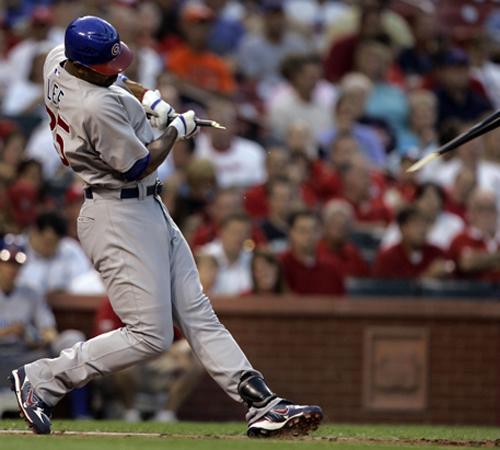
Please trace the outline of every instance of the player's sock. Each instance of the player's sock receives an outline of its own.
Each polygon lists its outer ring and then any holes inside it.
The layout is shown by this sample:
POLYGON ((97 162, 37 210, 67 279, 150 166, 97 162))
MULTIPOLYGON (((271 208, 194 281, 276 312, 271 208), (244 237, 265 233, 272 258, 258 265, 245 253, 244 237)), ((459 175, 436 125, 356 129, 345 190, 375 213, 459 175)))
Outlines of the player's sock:
POLYGON ((255 371, 246 371, 241 378, 238 387, 238 391, 241 397, 249 408, 261 408, 266 406, 273 400, 277 398, 277 395, 272 392, 266 384, 261 374, 255 371))

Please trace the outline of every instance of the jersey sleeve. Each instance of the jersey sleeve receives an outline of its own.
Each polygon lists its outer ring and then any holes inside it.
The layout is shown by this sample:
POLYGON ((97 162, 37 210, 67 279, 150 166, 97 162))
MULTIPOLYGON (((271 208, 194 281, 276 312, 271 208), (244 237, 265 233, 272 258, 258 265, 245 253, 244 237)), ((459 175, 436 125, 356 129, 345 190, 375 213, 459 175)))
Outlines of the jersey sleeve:
POLYGON ((113 169, 121 173, 126 173, 139 160, 146 157, 149 153, 149 151, 136 134, 126 110, 124 106, 118 98, 109 95, 87 100, 85 105, 89 116, 86 128, 88 139, 94 149, 99 155, 102 160, 113 169))

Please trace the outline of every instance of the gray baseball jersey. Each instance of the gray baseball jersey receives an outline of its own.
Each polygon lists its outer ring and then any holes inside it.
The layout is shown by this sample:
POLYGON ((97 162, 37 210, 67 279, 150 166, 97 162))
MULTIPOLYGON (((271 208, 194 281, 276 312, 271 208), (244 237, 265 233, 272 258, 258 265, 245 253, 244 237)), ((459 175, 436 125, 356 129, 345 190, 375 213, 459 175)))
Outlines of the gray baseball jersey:
MULTIPOLYGON (((44 100, 50 119, 50 125, 56 149, 65 165, 69 165, 87 185, 108 188, 116 188, 135 183, 127 183, 121 175, 130 169, 134 163, 148 154, 148 150, 145 145, 154 140, 153 131, 147 119, 141 104, 133 95, 118 85, 103 87, 89 83, 70 74, 60 64, 66 59, 63 46, 58 46, 49 53, 43 68, 45 92, 44 100)), ((151 185, 155 178, 154 172, 149 177, 151 185)))
POLYGON ((104 282, 112 307, 125 326, 78 344, 63 352, 56 359, 42 359, 24 367, 37 394, 49 405, 53 405, 72 388, 82 386, 94 377, 116 371, 165 351, 172 343, 174 322, 179 325, 193 350, 210 374, 233 399, 241 401, 237 387, 242 374, 253 368, 230 334, 219 321, 202 289, 195 263, 188 245, 157 195, 147 195, 147 187, 152 184, 155 174, 132 183, 125 183, 120 176, 149 153, 145 145, 152 140, 153 134, 141 104, 127 92, 118 86, 99 87, 70 75, 60 64, 64 59, 63 49, 59 46, 49 54, 44 68, 46 105, 51 117, 54 140, 61 157, 92 188, 93 196, 84 202, 78 218, 78 235, 83 248, 104 282), (138 197, 121 199, 119 190, 127 184, 137 186, 138 197))

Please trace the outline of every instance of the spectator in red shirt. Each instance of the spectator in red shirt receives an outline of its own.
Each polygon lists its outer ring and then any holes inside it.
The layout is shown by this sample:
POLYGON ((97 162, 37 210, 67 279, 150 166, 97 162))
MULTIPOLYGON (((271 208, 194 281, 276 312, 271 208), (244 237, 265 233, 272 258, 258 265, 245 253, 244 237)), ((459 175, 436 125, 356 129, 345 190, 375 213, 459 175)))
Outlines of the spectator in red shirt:
POLYGON ((42 165, 36 160, 30 159, 28 160, 23 160, 18 164, 16 181, 7 189, 7 196, 9 203, 11 216, 15 225, 20 232, 28 226, 33 224, 39 212, 39 209, 42 203, 42 188, 43 182, 42 165))
POLYGON ((224 218, 230 215, 241 211, 241 197, 238 190, 234 188, 227 188, 225 189, 220 189, 216 192, 212 203, 208 205, 206 210, 207 214, 196 227, 189 242, 190 242, 192 249, 201 246, 211 241, 217 237, 217 232, 220 224, 224 218))
POLYGON ((468 227, 451 242, 450 253, 457 265, 457 273, 458 277, 481 279, 500 282, 500 233, 498 223, 498 211, 496 203, 495 192, 477 189, 473 192, 468 202, 467 216, 469 223, 468 227))
MULTIPOLYGON (((192 217, 191 221, 186 221, 183 229, 190 245, 194 249, 210 242, 217 238, 221 223, 228 217, 234 214, 241 213, 243 209, 240 191, 236 188, 225 188, 216 191, 213 201, 207 206, 206 210, 207 214, 202 217, 192 217)), ((255 244, 261 244, 265 243, 265 237, 260 229, 257 225, 252 223, 251 233, 251 237, 255 244)))
POLYGON ((266 159, 265 166, 267 179, 266 183, 261 184, 252 187, 247 190, 244 195, 244 207, 247 214, 254 219, 260 219, 265 217, 268 213, 268 182, 276 177, 287 177, 288 164, 290 159, 288 151, 285 147, 278 145, 273 145, 266 148, 266 159))
POLYGON ((370 5, 365 5, 361 11, 359 22, 359 32, 347 36, 336 41, 327 52, 324 64, 325 77, 332 82, 337 82, 347 73, 352 71, 354 66, 354 57, 357 48, 360 42, 367 39, 373 39, 383 35, 385 36, 383 27, 382 16, 384 8, 383 4, 374 4, 370 5))
POLYGON ((343 295, 344 289, 342 270, 333 260, 320 257, 317 252, 317 244, 320 236, 319 221, 316 215, 308 210, 301 210, 292 214, 289 223, 289 250, 283 254, 281 259, 285 281, 292 292, 299 294, 343 295))
POLYGON ((399 165, 390 179, 388 186, 384 193, 384 203, 394 211, 396 211, 407 204, 411 204, 415 199, 418 188, 418 172, 409 172, 406 170, 419 159, 418 152, 410 150, 401 156, 399 165))
POLYGON ((426 237, 429 226, 429 222, 424 214, 414 207, 403 208, 397 215, 397 221, 401 234, 401 242, 385 249, 380 250, 376 258, 373 268, 373 276, 377 278, 404 279, 435 278, 442 278, 450 275, 454 269, 454 263, 446 259, 444 251, 434 245, 427 243, 426 237))
MULTIPOLYGON (((452 239, 463 230, 464 224, 462 220, 456 215, 443 210, 445 195, 443 189, 436 183, 425 182, 418 185, 415 193, 414 206, 425 216, 429 223, 428 235, 427 237, 429 242, 447 252, 452 239)), ((381 244, 383 248, 387 248, 400 241, 400 231, 397 223, 391 223, 385 230, 381 244)))
POLYGON ((337 173, 333 172, 327 168, 324 162, 318 158, 318 149, 310 129, 304 122, 297 121, 288 126, 286 144, 291 154, 292 164, 288 167, 291 167, 293 172, 290 176, 293 180, 297 180, 299 186, 302 192, 302 198, 308 207, 314 207, 315 205, 311 198, 307 198, 311 194, 315 197, 316 201, 322 203, 338 195, 340 188, 340 181, 337 173), (293 167, 297 163, 303 166, 302 174, 303 178, 297 177, 293 167))
POLYGON ((339 168, 342 182, 342 193, 341 197, 350 203, 354 210, 356 221, 356 229, 377 235, 381 233, 385 226, 391 221, 392 213, 389 208, 385 205, 379 194, 375 196, 374 189, 376 186, 372 183, 372 179, 367 161, 362 155, 357 154, 348 162, 339 168))
POLYGON ((350 204, 341 199, 335 199, 330 201, 324 206, 323 213, 324 237, 319 241, 318 248, 318 252, 319 256, 327 258, 333 258, 342 269, 345 277, 367 277, 369 274, 369 268, 360 251, 350 240, 351 231, 354 219, 354 211, 350 204))

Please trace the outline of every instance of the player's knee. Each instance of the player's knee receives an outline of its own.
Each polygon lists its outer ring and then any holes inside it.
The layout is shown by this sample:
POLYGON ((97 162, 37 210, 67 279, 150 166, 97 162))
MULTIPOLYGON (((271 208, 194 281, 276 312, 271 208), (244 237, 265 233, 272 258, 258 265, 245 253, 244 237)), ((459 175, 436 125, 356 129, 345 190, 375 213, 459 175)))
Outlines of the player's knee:
POLYGON ((163 327, 161 328, 152 329, 150 332, 144 334, 144 341, 147 347, 149 355, 155 355, 160 354, 164 352, 169 349, 172 344, 174 335, 172 327, 163 327))

